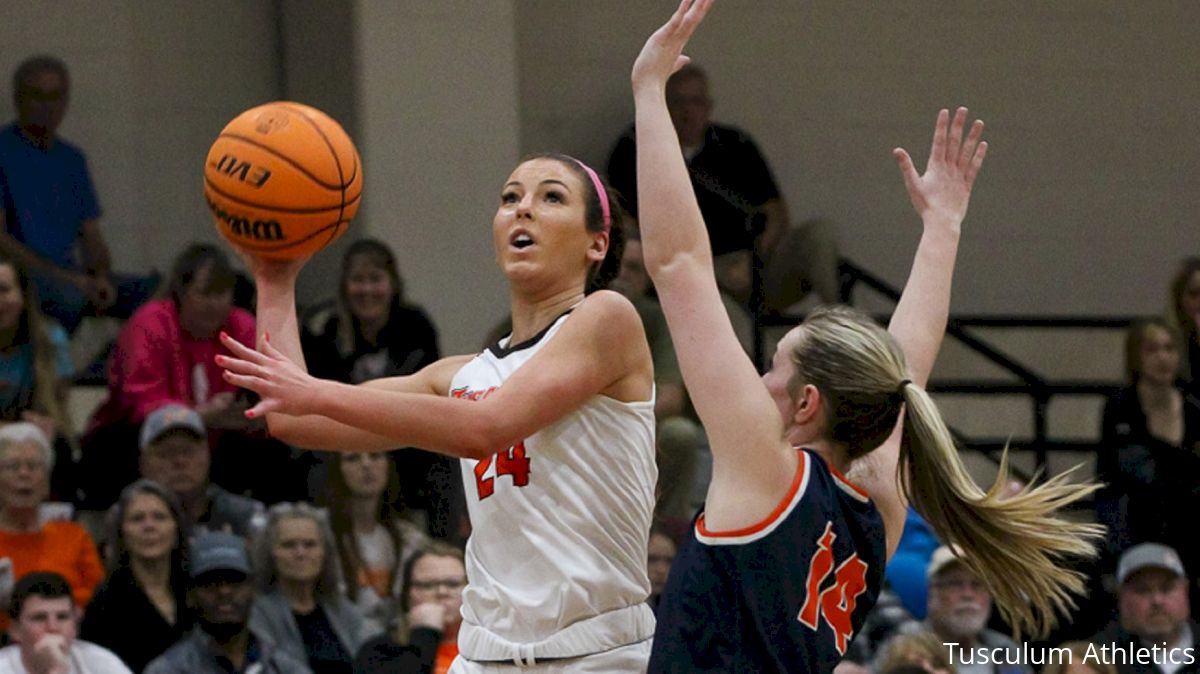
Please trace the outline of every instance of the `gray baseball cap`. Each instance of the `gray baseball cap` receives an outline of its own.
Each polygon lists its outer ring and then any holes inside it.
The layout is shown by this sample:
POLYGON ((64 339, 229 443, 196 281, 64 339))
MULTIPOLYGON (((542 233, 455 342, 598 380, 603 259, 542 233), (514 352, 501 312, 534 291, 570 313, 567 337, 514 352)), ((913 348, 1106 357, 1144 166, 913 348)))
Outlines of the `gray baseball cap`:
POLYGON ((147 416, 141 427, 139 446, 143 450, 163 435, 169 431, 180 429, 190 431, 198 437, 206 437, 206 430, 204 424, 198 413, 186 406, 174 402, 160 407, 147 416))
POLYGON ((189 573, 193 579, 212 571, 235 571, 249 576, 251 568, 245 541, 241 537, 220 530, 198 534, 190 544, 189 573))
POLYGON ((1142 543, 1128 549, 1120 556, 1117 569, 1117 579, 1118 585, 1123 584, 1133 574, 1146 568, 1161 568, 1181 577, 1187 576, 1178 553, 1171 547, 1157 543, 1142 543))

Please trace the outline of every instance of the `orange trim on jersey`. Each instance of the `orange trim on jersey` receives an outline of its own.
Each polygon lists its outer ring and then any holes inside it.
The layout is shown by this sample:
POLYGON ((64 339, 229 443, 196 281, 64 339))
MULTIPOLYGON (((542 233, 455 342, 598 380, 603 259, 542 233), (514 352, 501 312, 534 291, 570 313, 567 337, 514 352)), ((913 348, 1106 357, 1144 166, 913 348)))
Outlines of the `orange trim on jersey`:
POLYGON ((696 529, 701 535, 709 537, 739 537, 752 535, 761 531, 770 525, 792 505, 795 496, 803 481, 807 458, 803 450, 798 450, 799 459, 793 482, 787 492, 772 512, 763 520, 750 526, 739 529, 726 531, 710 531, 705 524, 705 517, 703 513, 697 518, 696 529))
POLYGON ((851 481, 834 466, 830 463, 828 467, 831 473, 839 482, 852 489, 865 499, 871 498, 868 492, 851 481))

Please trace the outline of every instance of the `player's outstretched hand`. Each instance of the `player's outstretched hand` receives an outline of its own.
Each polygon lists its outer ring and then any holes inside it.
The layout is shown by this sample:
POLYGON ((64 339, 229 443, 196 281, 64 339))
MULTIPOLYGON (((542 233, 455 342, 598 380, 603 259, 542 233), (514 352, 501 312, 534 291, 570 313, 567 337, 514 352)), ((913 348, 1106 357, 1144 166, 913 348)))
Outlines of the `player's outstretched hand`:
POLYGON ((220 337, 222 343, 233 356, 218 355, 215 362, 226 371, 222 374, 225 380, 233 385, 256 392, 262 400, 244 413, 249 418, 258 418, 268 413, 279 413, 296 416, 314 413, 313 404, 316 388, 320 380, 311 376, 284 354, 270 344, 269 335, 264 336, 262 351, 255 351, 223 332, 220 337))
POLYGON ((668 22, 652 34, 645 44, 633 67, 632 80, 635 89, 645 86, 664 87, 669 76, 690 61, 687 56, 682 55, 682 51, 694 31, 707 13, 714 0, 683 0, 668 22))
POLYGON ((975 120, 964 140, 963 136, 967 113, 966 107, 959 107, 951 123, 948 109, 941 110, 937 119, 929 158, 924 175, 918 175, 911 158, 903 148, 897 148, 892 152, 898 163, 914 208, 926 224, 933 222, 957 228, 965 216, 973 184, 987 153, 988 145, 986 141, 980 141, 984 127, 982 120, 975 120))

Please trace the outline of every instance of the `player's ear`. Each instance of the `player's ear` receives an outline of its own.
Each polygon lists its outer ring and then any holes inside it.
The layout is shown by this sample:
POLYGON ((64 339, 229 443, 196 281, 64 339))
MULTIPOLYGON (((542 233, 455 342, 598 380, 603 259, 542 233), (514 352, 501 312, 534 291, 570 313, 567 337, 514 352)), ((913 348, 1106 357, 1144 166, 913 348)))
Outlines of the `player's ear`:
POLYGON ((793 421, 798 425, 811 424, 819 419, 819 415, 823 404, 823 399, 818 388, 810 384, 805 384, 796 396, 793 412, 793 421))

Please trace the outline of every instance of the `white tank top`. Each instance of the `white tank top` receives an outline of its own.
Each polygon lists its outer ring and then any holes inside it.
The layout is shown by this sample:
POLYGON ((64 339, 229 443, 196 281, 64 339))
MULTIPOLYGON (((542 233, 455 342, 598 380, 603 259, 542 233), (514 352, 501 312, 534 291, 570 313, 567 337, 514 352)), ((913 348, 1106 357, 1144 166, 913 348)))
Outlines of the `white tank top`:
MULTIPOLYGON (((472 530, 466 549, 467 586, 463 599, 464 621, 508 642, 529 643, 544 641, 567 626, 607 612, 644 603, 650 591, 647 569, 647 540, 652 518, 657 471, 655 462, 653 401, 625 403, 598 394, 553 424, 538 431, 513 448, 483 461, 463 459, 461 465, 472 530)), ((499 386, 549 342, 569 317, 568 312, 533 339, 510 348, 506 338, 474 358, 453 377, 450 396, 480 399, 499 386)))

